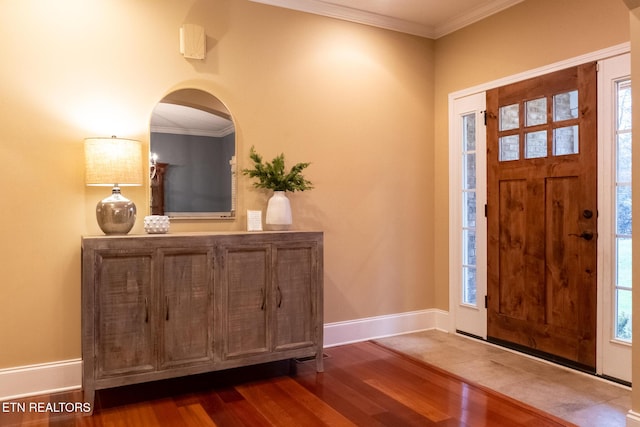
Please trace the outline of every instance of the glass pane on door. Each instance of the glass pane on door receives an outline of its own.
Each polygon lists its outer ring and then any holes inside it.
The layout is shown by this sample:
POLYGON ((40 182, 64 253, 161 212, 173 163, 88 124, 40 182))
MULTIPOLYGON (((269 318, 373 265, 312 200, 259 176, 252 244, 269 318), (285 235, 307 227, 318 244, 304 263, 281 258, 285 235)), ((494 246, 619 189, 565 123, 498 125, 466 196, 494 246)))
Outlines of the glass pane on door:
POLYGON ((553 134, 553 154, 557 156, 573 154, 578 154, 579 137, 578 132, 578 126, 571 126, 569 127, 565 127, 554 129, 553 134))
POLYGON ((519 128, 519 104, 515 104, 511 105, 505 106, 499 108, 500 113, 499 122, 499 130, 502 131, 517 129, 519 128))
POLYGON ((525 145, 525 158, 529 159, 536 158, 542 158, 547 156, 547 131, 540 131, 536 132, 530 132, 526 134, 525 145))
POLYGON ((547 120, 547 98, 541 98, 539 99, 533 100, 525 102, 526 116, 526 125, 527 127, 546 124, 547 120))
POLYGON ((499 140, 499 151, 500 149, 499 158, 500 161, 511 161, 519 159, 519 135, 511 135, 509 136, 501 137, 499 140))
POLYGON ((578 90, 559 94, 553 96, 554 115, 554 121, 563 121, 578 118, 578 90))

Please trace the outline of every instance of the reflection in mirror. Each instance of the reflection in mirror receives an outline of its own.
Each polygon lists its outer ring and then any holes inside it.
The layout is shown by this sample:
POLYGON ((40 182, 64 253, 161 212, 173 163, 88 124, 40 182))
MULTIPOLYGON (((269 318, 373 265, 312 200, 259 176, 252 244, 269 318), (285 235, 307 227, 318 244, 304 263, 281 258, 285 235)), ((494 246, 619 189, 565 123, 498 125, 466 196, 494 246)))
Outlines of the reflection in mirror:
POLYGON ((150 129, 151 215, 167 215, 173 218, 231 218, 235 216, 236 193, 235 156, 235 128, 229 110, 214 96, 198 89, 183 89, 171 93, 161 100, 153 110, 150 129))

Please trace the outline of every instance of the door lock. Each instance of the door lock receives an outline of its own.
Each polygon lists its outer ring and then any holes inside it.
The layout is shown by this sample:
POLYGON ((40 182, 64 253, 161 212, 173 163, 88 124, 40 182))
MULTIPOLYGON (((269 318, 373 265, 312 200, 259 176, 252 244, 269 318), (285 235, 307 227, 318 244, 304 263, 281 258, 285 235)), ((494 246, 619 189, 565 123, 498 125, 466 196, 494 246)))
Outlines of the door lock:
POLYGON ((572 233, 569 234, 569 236, 574 236, 579 237, 585 240, 590 241, 594 238, 594 233, 590 231, 585 231, 580 234, 572 233))

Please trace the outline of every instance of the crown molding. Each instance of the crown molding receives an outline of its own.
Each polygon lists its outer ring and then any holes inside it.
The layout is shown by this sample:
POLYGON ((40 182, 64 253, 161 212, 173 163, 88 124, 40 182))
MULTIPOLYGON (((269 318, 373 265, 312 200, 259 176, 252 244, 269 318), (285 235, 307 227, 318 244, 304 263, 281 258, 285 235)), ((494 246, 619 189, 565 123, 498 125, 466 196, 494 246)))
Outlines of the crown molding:
POLYGON ((358 23, 402 32, 429 38, 434 38, 434 28, 407 21, 370 12, 329 3, 321 0, 250 0, 254 2, 305 12, 358 23))
POLYGON ((216 130, 194 129, 186 129, 183 127, 159 126, 154 125, 150 126, 150 131, 154 133, 160 133, 182 135, 197 136, 208 137, 221 138, 230 134, 235 131, 234 125, 232 124, 224 129, 216 130))
POLYGON ((436 27, 435 32, 435 39, 451 33, 502 11, 524 1, 525 0, 494 0, 482 6, 468 10, 461 14, 456 16, 436 27))
POLYGON ((382 15, 367 11, 335 4, 322 0, 250 0, 255 2, 339 19, 410 34, 432 39, 436 39, 499 12, 525 0, 494 0, 480 7, 471 9, 437 26, 426 25, 410 21, 382 15))

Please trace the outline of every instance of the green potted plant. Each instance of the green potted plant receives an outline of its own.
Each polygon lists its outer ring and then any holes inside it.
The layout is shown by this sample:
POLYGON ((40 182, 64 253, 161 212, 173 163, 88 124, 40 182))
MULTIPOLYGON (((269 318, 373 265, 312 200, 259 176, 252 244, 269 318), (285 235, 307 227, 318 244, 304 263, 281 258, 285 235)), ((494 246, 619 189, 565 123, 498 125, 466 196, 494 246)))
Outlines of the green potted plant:
POLYGON ((273 196, 269 199, 267 209, 265 223, 274 229, 287 229, 292 223, 292 216, 290 202, 286 195, 286 192, 304 191, 313 189, 313 184, 303 176, 302 171, 311 164, 307 162, 296 163, 288 172, 285 167, 285 159, 282 153, 274 158, 271 162, 263 162, 262 156, 256 152, 252 145, 249 156, 254 166, 241 172, 245 175, 258 180, 254 184, 255 187, 274 191, 273 196))

